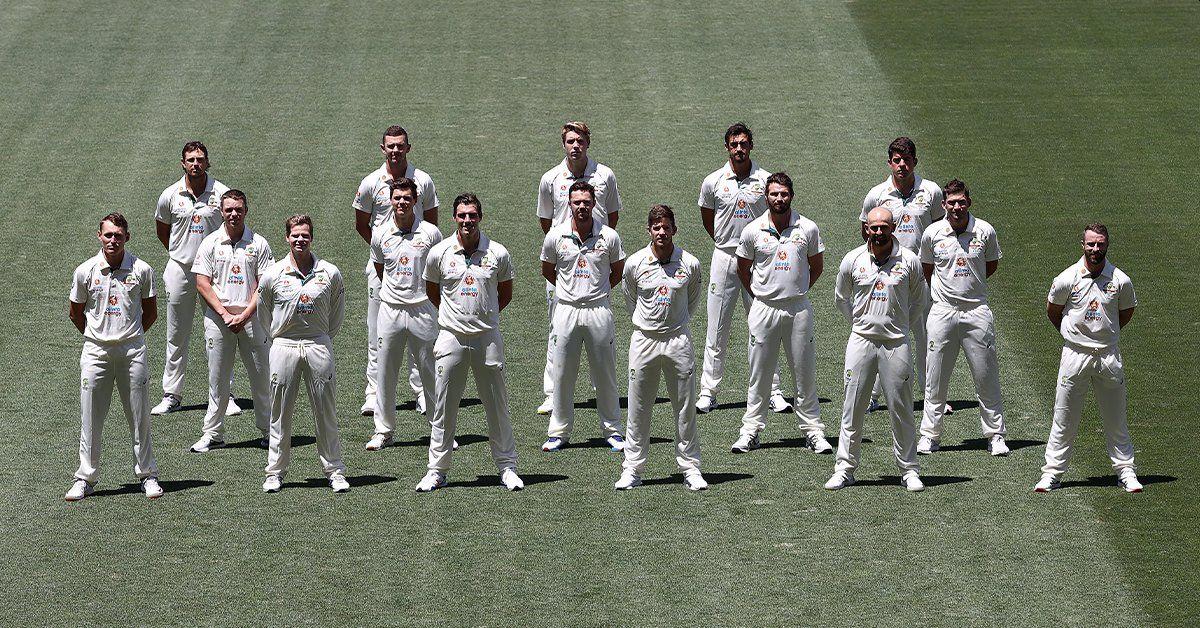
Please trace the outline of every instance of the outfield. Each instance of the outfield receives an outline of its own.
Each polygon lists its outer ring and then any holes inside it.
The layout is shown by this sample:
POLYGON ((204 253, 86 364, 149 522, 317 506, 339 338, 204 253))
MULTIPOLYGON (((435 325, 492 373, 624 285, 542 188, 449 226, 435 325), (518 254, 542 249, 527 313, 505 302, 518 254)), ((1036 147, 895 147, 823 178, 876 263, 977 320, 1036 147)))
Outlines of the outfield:
MULTIPOLYGON (((232 4, 185 9, 162 3, 44 3, 13 0, 0 17, 0 203, 7 219, 0 246, 10 272, 0 326, 0 384, 4 411, 0 492, 0 606, 11 625, 147 624, 638 625, 1183 625, 1200 616, 1194 421, 1197 297, 1188 264, 1197 227, 1182 216, 1197 180, 1200 4, 1164 3, 788 3, 698 8, 685 3, 549 3, 536 7, 468 3, 232 4), (992 282, 1012 456, 994 460, 982 449, 976 407, 950 417, 943 452, 921 460, 929 490, 913 496, 898 486, 885 414, 870 415, 859 485, 834 493, 821 490, 834 458, 809 454, 792 419, 772 414, 763 449, 743 457, 729 454, 744 403, 745 328, 734 329, 731 368, 719 410, 700 419, 707 493, 691 495, 674 476, 668 404, 657 405, 647 486, 617 495, 618 457, 599 445, 543 455, 544 418, 538 416, 546 327, 534 208, 537 178, 562 157, 557 128, 571 118, 593 127, 591 154, 616 170, 626 208, 618 228, 630 252, 645 245, 644 212, 653 201, 672 204, 681 218, 679 241, 707 266, 711 247, 694 207, 700 180, 725 160, 720 135, 735 120, 754 128, 756 160, 797 180, 797 207, 822 227, 829 270, 813 290, 822 417, 835 437, 847 326, 832 306, 832 269, 858 239, 860 199, 886 175, 884 148, 898 134, 917 140, 922 176, 968 181, 976 214, 996 225, 1005 256, 992 282), (61 501, 77 461, 79 336, 64 315, 71 268, 96 251, 95 221, 112 209, 131 216, 132 250, 161 272, 167 257, 153 236, 153 202, 179 174, 178 149, 189 138, 208 144, 215 177, 250 194, 249 224, 283 251, 281 220, 298 210, 315 215, 318 254, 339 265, 348 279, 349 320, 336 340, 339 414, 352 492, 334 496, 323 481, 311 443, 297 449, 285 491, 269 497, 260 492, 265 453, 247 445, 196 456, 185 449, 199 434, 205 378, 201 333, 194 333, 182 412, 155 419, 154 443, 167 496, 148 503, 133 483, 127 429, 117 406, 110 412, 98 494, 72 506, 61 501), (364 453, 371 420, 358 416, 365 356, 365 246, 354 232, 350 202, 360 177, 379 166, 378 135, 391 122, 409 129, 413 163, 432 175, 441 195, 444 232, 453 196, 475 190, 485 202, 484 231, 512 251, 518 274, 514 304, 503 314, 511 400, 525 491, 511 495, 497 485, 478 405, 463 410, 450 488, 427 496, 412 493, 426 463, 420 419, 404 410, 394 449, 364 453), (1078 259, 1081 225, 1098 218, 1113 231, 1110 259, 1132 277, 1141 305, 1123 337, 1133 440, 1146 493, 1128 496, 1115 487, 1093 405, 1086 412, 1075 461, 1060 492, 1034 494, 1049 424, 1060 341, 1044 318, 1045 293, 1053 276, 1078 259)), ((165 320, 149 332, 154 388, 162 370, 165 320)), ((246 415, 229 420, 232 442, 258 438, 246 415)), ((577 441, 599 435, 593 409, 577 415, 577 441)), ((950 399, 974 399, 961 359, 950 399)), ((623 369, 630 327, 620 315, 618 370, 623 369)), ((302 401, 296 433, 312 436, 311 419, 302 401)))

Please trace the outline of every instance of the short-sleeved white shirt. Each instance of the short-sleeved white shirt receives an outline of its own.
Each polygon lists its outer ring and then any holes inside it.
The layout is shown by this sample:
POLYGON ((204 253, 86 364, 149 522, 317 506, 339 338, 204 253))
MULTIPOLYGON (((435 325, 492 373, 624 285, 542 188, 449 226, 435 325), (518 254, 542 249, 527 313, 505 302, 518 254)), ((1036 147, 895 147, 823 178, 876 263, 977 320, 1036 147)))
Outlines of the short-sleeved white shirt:
POLYGON ((168 249, 169 258, 188 268, 193 262, 197 251, 204 238, 222 226, 223 221, 220 211, 221 197, 229 188, 209 175, 204 191, 194 197, 186 186, 186 176, 160 193, 155 212, 155 221, 171 225, 168 249))
POLYGON ((1047 298, 1050 303, 1064 306, 1063 317, 1060 329, 1061 334, 1067 343, 1090 349, 1112 349, 1117 347, 1120 333, 1119 312, 1137 306, 1137 298, 1130 278, 1110 262, 1106 262, 1104 268, 1098 276, 1092 278, 1081 256, 1079 261, 1061 273, 1054 279, 1047 298))
POLYGON ((209 276, 214 291, 224 306, 247 307, 256 288, 257 281, 275 263, 268 240, 245 226, 241 237, 234 242, 223 226, 205 238, 198 250, 192 269, 193 274, 209 276))
POLYGON ((259 312, 268 312, 270 317, 270 333, 272 337, 296 340, 312 340, 336 335, 344 319, 344 285, 342 276, 337 266, 316 257, 311 273, 304 275, 296 268, 290 254, 277 262, 261 277, 259 285, 259 312))
POLYGON ((914 253, 894 242, 892 252, 882 265, 877 265, 866 243, 848 253, 840 263, 835 289, 835 304, 851 324, 853 333, 869 339, 896 340, 905 338, 914 324, 919 325, 925 302, 924 280, 919 260, 914 253))
POLYGON ((576 181, 585 180, 595 188, 595 204, 592 217, 602 225, 607 225, 609 214, 618 212, 623 208, 614 172, 608 167, 589 157, 582 176, 575 177, 567 166, 566 158, 543 175, 539 184, 537 216, 544 219, 550 219, 553 225, 568 224, 572 221, 569 206, 569 189, 576 181))
POLYGON ((427 257, 432 247, 443 240, 442 234, 436 226, 416 216, 412 227, 407 230, 398 227, 394 219, 390 219, 374 229, 371 242, 371 262, 384 266, 380 296, 381 301, 395 305, 415 305, 428 301, 425 287, 424 272, 427 257))
POLYGON ((810 270, 808 258, 824 252, 825 248, 818 228, 813 221, 793 211, 788 226, 781 232, 777 231, 771 221, 769 213, 759 216, 742 230, 736 256, 752 261, 752 292, 754 297, 768 304, 779 303, 806 296, 810 285, 810 270))
MULTIPOLYGON (((371 215, 370 224, 372 231, 380 225, 391 219, 393 211, 391 201, 390 185, 394 179, 388 172, 385 164, 362 179, 351 206, 357 211, 371 215)), ((423 216, 424 212, 439 206, 439 202, 433 180, 428 174, 417 168, 409 162, 404 176, 414 181, 418 189, 418 195, 415 209, 418 216, 423 216)))
POLYGON ((115 268, 110 266, 102 252, 82 263, 74 270, 70 298, 72 302, 85 305, 86 324, 83 334, 87 340, 104 345, 118 344, 137 339, 143 336, 142 319, 142 300, 156 297, 154 272, 148 264, 126 251, 120 265, 115 268))
POLYGON ((750 173, 746 178, 738 180, 729 163, 707 176, 702 183, 698 200, 698 207, 713 209, 715 213, 714 223, 715 247, 735 255, 742 231, 752 221, 765 213, 768 209, 765 193, 767 179, 771 174, 751 160, 750 173))
POLYGON ((481 234, 477 249, 468 256, 456 236, 444 240, 432 248, 426 261, 423 279, 439 285, 441 299, 438 315, 439 326, 455 334, 475 335, 499 329, 498 285, 502 282, 514 280, 515 274, 509 253, 506 248, 481 234))
POLYGON ((886 206, 891 212, 896 225, 894 235, 903 247, 915 253, 919 250, 921 236, 931 224, 945 217, 945 212, 942 206, 943 192, 938 184, 914 174, 915 183, 909 196, 905 197, 896 187, 891 176, 870 190, 864 199, 859 221, 865 222, 868 212, 881 205, 886 206))
POLYGON ((577 306, 583 306, 606 302, 611 289, 611 265, 626 258, 620 237, 614 229, 593 221, 593 229, 584 241, 573 231, 571 222, 555 226, 545 235, 540 256, 541 261, 554 264, 556 268, 555 293, 559 302, 577 306))
POLYGON ((666 262, 655 257, 652 247, 648 246, 629 256, 623 270, 622 286, 627 309, 631 312, 634 327, 643 331, 661 334, 670 334, 688 331, 691 316, 698 304, 703 293, 700 263, 695 257, 677 245, 666 262))
POLYGON ((987 303, 986 263, 1000 260, 1002 256, 996 232, 990 224, 971 215, 963 233, 956 233, 948 221, 943 219, 929 226, 922 235, 919 254, 922 263, 934 265, 934 272, 931 279, 931 294, 933 302, 968 309, 987 303))

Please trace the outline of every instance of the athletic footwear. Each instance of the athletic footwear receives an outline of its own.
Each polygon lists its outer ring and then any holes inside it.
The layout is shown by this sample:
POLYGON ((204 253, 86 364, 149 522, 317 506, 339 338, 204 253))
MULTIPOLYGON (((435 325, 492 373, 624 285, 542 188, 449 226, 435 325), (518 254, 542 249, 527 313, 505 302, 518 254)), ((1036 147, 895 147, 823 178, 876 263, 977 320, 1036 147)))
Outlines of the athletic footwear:
POLYGON ((568 443, 568 439, 557 437, 550 437, 542 444, 542 452, 554 452, 561 451, 568 443))
POLYGON ((152 408, 150 414, 155 416, 162 415, 179 410, 181 406, 181 397, 168 393, 164 394, 160 402, 152 408))
POLYGON ((281 489, 281 478, 277 475, 268 475, 265 480, 262 486, 262 491, 265 493, 278 493, 281 489))
POLYGON ((516 491, 523 490, 525 486, 523 481, 516 472, 515 468, 509 467, 501 471, 500 476, 500 481, 508 491, 516 491))
POLYGON ((842 471, 836 471, 824 485, 825 490, 838 490, 853 485, 855 482, 853 475, 842 471))
POLYGON ((367 451, 378 451, 393 444, 393 438, 391 435, 377 434, 379 433, 373 435, 365 445, 364 448, 367 451))
POLYGON ((1118 478, 1117 485, 1128 493, 1138 493, 1142 492, 1144 488, 1137 478, 1135 472, 1131 471, 1124 471, 1118 478))
POLYGON ((686 473, 684 477, 684 483, 687 488, 692 491, 700 491, 705 490, 709 487, 708 483, 699 471, 693 471, 695 472, 686 473))
POLYGON ((613 434, 606 439, 606 443, 610 445, 611 451, 616 452, 624 451, 625 447, 625 442, 623 438, 620 434, 613 434))
POLYGON ((361 416, 373 416, 375 412, 376 399, 372 398, 367 398, 364 402, 360 408, 360 412, 361 416))
POLYGON ((944 415, 953 415, 954 411, 952 407, 949 403, 947 403, 944 410, 944 415))
POLYGON ((918 473, 914 471, 910 471, 901 476, 901 484, 909 492, 919 492, 924 490, 925 486, 919 477, 918 473))
POLYGON ((872 396, 866 412, 871 413, 880 410, 885 406, 880 402, 880 399, 876 396, 872 396))
POLYGON ((452 451, 456 451, 458 450, 460 445, 459 444, 457 440, 456 439, 452 441, 452 451))
POLYGON ((714 396, 705 394, 702 394, 698 399, 696 406, 697 413, 702 414, 708 413, 712 411, 716 408, 716 401, 714 396))
POLYGON ((927 455, 940 449, 940 441, 925 436, 921 436, 917 445, 917 454, 927 455))
POLYGON ((427 407, 426 404, 425 399, 423 394, 416 396, 415 401, 415 411, 419 414, 423 415, 426 414, 427 407))
POLYGON ((94 492, 94 488, 84 480, 76 479, 64 496, 64 500, 69 502, 78 501, 83 499, 94 492))
POLYGON ((350 485, 348 481, 342 473, 334 473, 329 476, 330 487, 334 493, 342 493, 350 491, 350 485))
POLYGON ((269 437, 263 437, 259 439, 258 444, 259 448, 264 449, 269 449, 270 443, 269 437))
POLYGON ((550 415, 552 412, 553 406, 551 397, 547 396, 544 400, 538 407, 536 411, 537 415, 550 415))
POLYGON ((224 448, 227 442, 215 438, 207 434, 205 434, 189 448, 192 453, 205 453, 215 449, 224 448))
POLYGON ((430 470, 420 481, 415 487, 415 491, 421 493, 426 492, 430 492, 443 487, 446 485, 446 475, 440 471, 430 470))
POLYGON ((731 453, 747 453, 760 447, 760 440, 758 435, 753 435, 741 434, 731 447, 731 453))
POLYGON ((152 499, 156 499, 160 497, 165 493, 158 481, 156 477, 147 477, 141 481, 142 488, 147 498, 152 499))
POLYGON ((831 453, 833 450, 832 446, 824 436, 823 434, 809 434, 806 438, 807 445, 812 452, 819 454, 831 453))
POLYGON ((780 393, 775 393, 770 397, 769 404, 772 411, 776 413, 787 413, 792 411, 792 404, 780 393))
POLYGON ((988 451, 993 456, 1005 456, 1010 453, 1010 449, 1006 444, 1004 436, 999 434, 997 434, 992 436, 988 444, 988 451))
POLYGON ((1036 483, 1034 488, 1035 492, 1044 493, 1060 488, 1061 484, 1060 480, 1056 477, 1050 474, 1043 474, 1040 480, 1036 483))
POLYGON ((614 490, 626 490, 634 488, 641 485, 642 481, 639 475, 632 471, 628 470, 623 470, 619 479, 614 485, 614 490))
POLYGON ((243 410, 237 403, 233 395, 231 394, 228 399, 225 414, 227 416, 236 416, 241 414, 243 410))

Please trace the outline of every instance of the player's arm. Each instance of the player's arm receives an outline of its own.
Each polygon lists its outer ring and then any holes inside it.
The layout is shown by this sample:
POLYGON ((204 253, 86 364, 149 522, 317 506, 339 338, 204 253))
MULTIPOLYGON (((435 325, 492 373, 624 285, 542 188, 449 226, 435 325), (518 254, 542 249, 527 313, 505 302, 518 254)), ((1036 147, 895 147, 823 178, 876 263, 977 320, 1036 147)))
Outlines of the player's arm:
POLYGON ((1048 301, 1047 304, 1047 316, 1055 329, 1061 329, 1061 325, 1064 313, 1065 306, 1048 301))
POLYGON ((373 264, 377 277, 382 280, 383 276, 384 269, 384 265, 382 263, 374 262, 373 264))
POLYGON ((511 280, 502 281, 497 284, 497 294, 499 311, 503 311, 508 306, 511 301, 513 292, 513 281, 511 280))
POLYGON ((541 263, 541 269, 542 275, 550 284, 555 285, 557 277, 556 266, 553 262, 543 261, 541 263))
MULTIPOLYGON (((930 263, 922 263, 922 269, 925 281, 927 285, 931 283, 931 279, 935 269, 934 264, 930 263)), ((991 272, 990 269, 992 263, 990 261, 988 264, 989 268, 989 272, 987 273, 990 277, 991 272)))
POLYGON ((608 227, 615 228, 618 221, 619 216, 619 212, 613 211, 615 212, 611 212, 607 215, 608 227))
POLYGON ((197 291, 201 296, 210 309, 220 316, 225 324, 232 330, 236 317, 225 308, 212 286, 212 281, 210 276, 206 274, 197 273, 194 275, 197 291))
POLYGON ((547 179, 550 173, 546 173, 539 182, 538 187, 538 191, 537 206, 535 211, 536 215, 539 219, 539 223, 544 234, 548 233, 552 226, 553 214, 553 185, 552 181, 547 179))
POLYGON ((689 313, 695 314, 701 298, 703 294, 703 287, 701 271, 699 263, 692 265, 692 272, 689 277, 688 292, 689 313))
POLYGON ((69 305, 68 318, 81 334, 84 333, 86 322, 86 317, 85 313, 86 303, 78 303, 74 301, 70 301, 69 305))
POLYGON ((823 252, 807 257, 810 275, 809 284, 809 290, 816 283, 823 273, 824 266, 823 257, 823 252))
POLYGON ((635 313, 636 309, 637 287, 636 277, 634 275, 634 267, 626 265, 621 273, 622 281, 622 292, 627 313, 631 316, 635 313))
POLYGON ((710 238, 715 241, 715 210, 711 208, 701 206, 700 211, 703 225, 710 238))
POLYGON ((344 320, 345 312, 345 293, 343 280, 340 272, 332 273, 330 291, 331 296, 328 334, 331 338, 337 334, 344 320))
POLYGON ((610 290, 616 286, 621 280, 626 260, 622 259, 610 264, 610 277, 609 275, 610 290))
POLYGON ((552 226, 552 222, 550 219, 544 218, 539 217, 539 222, 542 230, 544 234, 548 233, 548 232, 552 226))
POLYGON ((434 225, 438 225, 438 213, 439 207, 435 205, 434 207, 424 210, 423 216, 423 220, 430 223, 434 225))
POLYGON ((737 268, 736 273, 745 290, 752 295, 754 294, 751 288, 752 282, 751 274, 752 260, 739 256, 737 258, 737 268))
POLYGON ((849 322, 853 322, 853 294, 852 275, 844 260, 835 279, 835 304, 838 309, 849 322))
POLYGON ((436 309, 440 307, 440 284, 430 281, 426 281, 426 296, 436 309))
POLYGON ((157 302, 156 297, 150 296, 141 300, 142 314, 142 319, 141 321, 143 332, 148 331, 157 319, 158 315, 157 310, 157 302))
POLYGON ((994 260, 985 262, 985 277, 989 278, 995 273, 998 268, 999 260, 994 260))
POLYGON ((172 228, 171 224, 156 220, 155 223, 157 239, 162 243, 164 248, 169 250, 171 229, 172 228))
POLYGON ((911 279, 908 283, 909 295, 909 326, 911 330, 922 325, 922 316, 924 312, 926 299, 926 286, 922 279, 923 272, 919 261, 913 259, 911 263, 911 279))
POLYGON ((1119 327, 1122 328, 1130 322, 1134 314, 1135 307, 1132 307, 1118 311, 1119 327))
POLYGON ((371 243, 372 233, 370 221, 371 217, 370 213, 355 209, 355 229, 362 239, 369 244, 371 243))

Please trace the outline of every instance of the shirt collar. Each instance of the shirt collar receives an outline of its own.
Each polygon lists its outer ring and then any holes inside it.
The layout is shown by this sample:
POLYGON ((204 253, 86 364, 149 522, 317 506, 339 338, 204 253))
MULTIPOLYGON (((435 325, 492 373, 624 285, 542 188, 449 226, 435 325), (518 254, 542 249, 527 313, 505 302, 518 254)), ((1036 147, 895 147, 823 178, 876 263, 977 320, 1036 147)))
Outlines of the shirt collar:
MULTIPOLYGON (((1105 264, 1103 268, 1096 278, 1103 277, 1112 277, 1116 268, 1111 262, 1106 259, 1105 264)), ((1079 276, 1090 276, 1086 263, 1086 258, 1082 255, 1077 263, 1077 267, 1080 269, 1079 276)))
POLYGON ((312 275, 321 270, 322 260, 314 253, 312 253, 314 264, 313 262, 312 272, 308 275, 303 275, 295 265, 290 251, 284 259, 286 267, 286 272, 302 278, 302 279, 312 275))
MULTIPOLYGON (((235 242, 245 242, 248 243, 253 242, 254 234, 248 226, 244 226, 242 236, 235 242)), ((221 232, 220 242, 224 244, 234 244, 235 241, 229 236, 223 224, 219 229, 220 234, 221 232)))
POLYGON ((646 249, 649 260, 653 263, 663 266, 665 266, 680 260, 682 255, 682 249, 679 245, 675 245, 671 254, 666 262, 664 262, 655 255, 652 245, 647 245, 646 249))
MULTIPOLYGON (((210 194, 213 189, 215 181, 214 177, 206 175, 206 184, 202 194, 210 194)), ((190 196, 191 193, 187 186, 186 176, 182 176, 179 182, 181 192, 190 196)))
MULTIPOLYGON (((454 253, 463 254, 466 252, 456 233, 452 237, 452 244, 451 249, 454 253)), ((490 243, 489 239, 482 231, 480 234, 480 240, 476 249, 476 252, 485 252, 490 243)))
POLYGON ((422 220, 419 214, 415 211, 416 207, 414 205, 414 221, 410 228, 406 230, 398 225, 395 220, 395 213, 393 212, 392 216, 387 223, 390 227, 390 233, 400 235, 408 234, 417 232, 422 220))
MULTIPOLYGON (((897 238, 893 234, 892 239, 892 250, 890 255, 884 262, 884 264, 894 260, 898 260, 902 255, 902 247, 897 238)), ((874 268, 879 268, 884 265, 876 263, 875 259, 870 247, 870 243, 866 242, 863 246, 863 253, 868 259, 874 268)))
MULTIPOLYGON (((390 182, 394 180, 389 171, 386 162, 384 162, 377 171, 380 175, 380 179, 385 182, 390 182)), ((403 176, 409 179, 414 179, 415 171, 415 167, 410 160, 407 164, 405 172, 403 176)))
MULTIPOLYGON (((736 176, 730 163, 727 160, 726 162, 721 175, 721 179, 736 179, 736 176)), ((759 169, 758 163, 751 159, 750 166, 750 170, 747 178, 753 178, 755 174, 759 169)))
MULTIPOLYGON (((890 195, 896 194, 895 195, 900 196, 900 192, 894 183, 893 177, 889 174, 885 180, 886 185, 885 194, 890 195)), ((909 196, 915 195, 921 188, 924 179, 918 174, 914 173, 914 183, 912 191, 909 196)))
MULTIPOLYGON (((562 224, 563 230, 561 237, 566 237, 582 244, 582 242, 575 233, 572 222, 569 220, 562 224)), ((603 227, 599 222, 593 219, 592 229, 587 239, 598 237, 603 227)))
MULTIPOLYGON (((128 270, 132 268, 133 262, 133 256, 126 250, 123 255, 122 260, 118 268, 128 270)), ((97 253, 97 256, 99 260, 99 266, 101 270, 112 269, 102 251, 97 253)))
POLYGON ((568 167, 566 158, 560 163, 561 173, 565 178, 577 180, 585 180, 591 177, 596 172, 597 162, 590 155, 588 158, 587 164, 581 176, 577 178, 575 177, 568 167))

